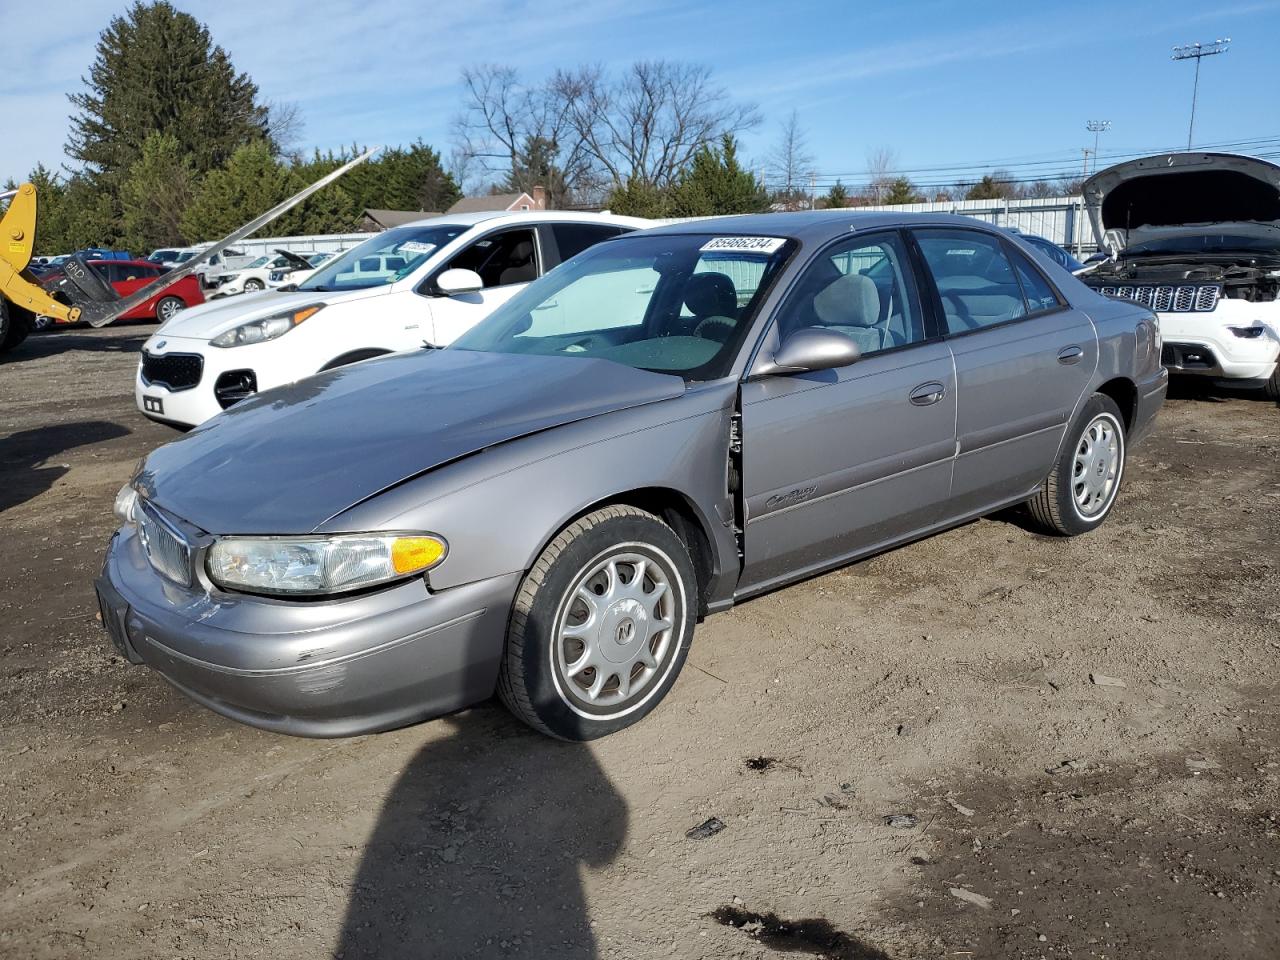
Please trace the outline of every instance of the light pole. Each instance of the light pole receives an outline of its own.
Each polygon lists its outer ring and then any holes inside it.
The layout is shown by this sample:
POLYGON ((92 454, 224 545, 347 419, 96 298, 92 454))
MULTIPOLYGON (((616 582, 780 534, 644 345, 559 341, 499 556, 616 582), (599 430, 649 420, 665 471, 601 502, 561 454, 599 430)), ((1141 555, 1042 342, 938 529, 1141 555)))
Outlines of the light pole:
POLYGON ((1188 137, 1187 149, 1190 150, 1192 146, 1198 88, 1198 80, 1201 60, 1205 57, 1225 53, 1231 41, 1231 37, 1217 40, 1208 44, 1195 43, 1174 47, 1171 59, 1176 61, 1191 59, 1195 59, 1195 72, 1188 137))
POLYGON ((1111 126, 1111 121, 1107 120, 1089 120, 1086 124, 1087 131, 1094 133, 1093 170, 1096 173, 1098 155, 1099 137, 1101 132, 1105 132, 1109 130, 1111 126))

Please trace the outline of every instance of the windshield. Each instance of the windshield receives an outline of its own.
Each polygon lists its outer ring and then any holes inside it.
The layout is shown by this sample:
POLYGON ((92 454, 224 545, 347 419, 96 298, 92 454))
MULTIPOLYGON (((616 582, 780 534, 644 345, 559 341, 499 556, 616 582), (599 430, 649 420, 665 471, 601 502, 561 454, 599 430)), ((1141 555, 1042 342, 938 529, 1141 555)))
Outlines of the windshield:
POLYGON ((195 251, 186 251, 178 255, 177 260, 178 263, 184 263, 196 256, 195 251))
POLYGON ((434 224, 427 226, 406 226, 392 229, 369 239, 327 262, 300 286, 300 290, 337 291, 361 289, 392 283, 412 273, 439 249, 471 228, 465 225, 434 224))
POLYGON ((177 250, 157 250, 147 259, 153 262, 160 262, 172 260, 177 256, 177 250))
POLYGON ((1280 254, 1280 243, 1275 239, 1227 233, 1199 233, 1191 235, 1161 238, 1135 244, 1123 250, 1125 255, 1203 254, 1250 252, 1275 255, 1280 254))
POLYGON ((690 381, 725 377, 768 290, 797 244, 784 238, 728 236, 704 234, 647 236, 639 234, 598 244, 533 283, 460 338, 450 348, 480 351, 607 359, 636 368, 679 375, 690 381))
POLYGON ((253 269, 263 267, 268 263, 269 257, 265 256, 259 256, 241 269, 253 269))

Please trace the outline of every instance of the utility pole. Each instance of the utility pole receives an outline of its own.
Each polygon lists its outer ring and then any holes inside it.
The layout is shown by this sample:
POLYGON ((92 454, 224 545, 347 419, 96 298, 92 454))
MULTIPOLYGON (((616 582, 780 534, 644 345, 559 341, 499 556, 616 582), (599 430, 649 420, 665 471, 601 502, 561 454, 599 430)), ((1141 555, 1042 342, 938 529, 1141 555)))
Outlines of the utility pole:
POLYGON ((1198 89, 1198 82, 1201 60, 1205 57, 1225 53, 1232 38, 1225 38, 1216 40, 1208 44, 1195 43, 1174 47, 1171 59, 1175 61, 1195 59, 1195 71, 1187 147, 1189 151, 1192 146, 1198 89))
POLYGON ((1086 130, 1094 133, 1093 168, 1093 172, 1097 173, 1097 161, 1099 153, 1099 137, 1101 132, 1105 132, 1109 130, 1111 126, 1111 121, 1107 120, 1089 120, 1086 124, 1086 130))
MULTIPOLYGON (((1084 179, 1087 179, 1089 175, 1089 158, 1091 151, 1086 147, 1082 148, 1083 162, 1083 166, 1082 175, 1084 179)), ((1095 161, 1095 169, 1096 167, 1096 159, 1095 161)))

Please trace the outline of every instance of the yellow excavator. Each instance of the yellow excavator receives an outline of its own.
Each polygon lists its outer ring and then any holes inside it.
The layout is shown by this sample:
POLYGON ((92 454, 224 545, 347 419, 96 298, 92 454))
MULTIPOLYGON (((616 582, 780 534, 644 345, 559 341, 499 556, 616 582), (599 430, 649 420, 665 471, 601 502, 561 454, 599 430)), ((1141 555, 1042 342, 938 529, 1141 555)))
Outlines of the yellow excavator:
POLYGON ((62 265, 62 276, 48 288, 28 269, 35 249, 37 230, 37 195, 35 185, 26 182, 14 190, 0 192, 0 203, 8 199, 8 208, 0 218, 0 354, 12 349, 28 337, 36 314, 51 316, 58 324, 84 320, 94 327, 104 326, 192 272, 210 258, 264 226, 376 153, 380 148, 374 147, 297 193, 135 293, 123 298, 80 256, 69 257, 62 265))

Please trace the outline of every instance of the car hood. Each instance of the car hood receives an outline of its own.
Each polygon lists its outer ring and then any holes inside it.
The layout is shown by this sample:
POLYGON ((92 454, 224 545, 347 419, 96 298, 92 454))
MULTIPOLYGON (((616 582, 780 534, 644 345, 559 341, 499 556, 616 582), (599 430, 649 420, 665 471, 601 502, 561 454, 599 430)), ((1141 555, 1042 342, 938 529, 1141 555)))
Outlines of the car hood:
POLYGON ((148 457, 136 481, 146 498, 212 534, 304 534, 359 502, 435 468, 497 444, 601 414, 682 396, 686 386, 680 377, 643 371, 598 359, 493 354, 459 350, 438 350, 399 354, 337 369, 249 398, 148 457))
POLYGON ((286 293, 271 291, 244 294, 231 298, 220 298, 182 311, 158 329, 153 336, 164 336, 209 340, 234 327, 288 310, 294 310, 309 304, 320 303, 330 305, 389 293, 389 287, 374 287, 338 293, 311 291, 293 291, 286 293))
POLYGON ((1274 239, 1280 247, 1280 166, 1256 158, 1229 154, 1201 153, 1175 153, 1137 159, 1108 168, 1085 180, 1082 190, 1098 244, 1116 253, 1135 243, 1190 233, 1188 227, 1232 225, 1232 232, 1274 239))

